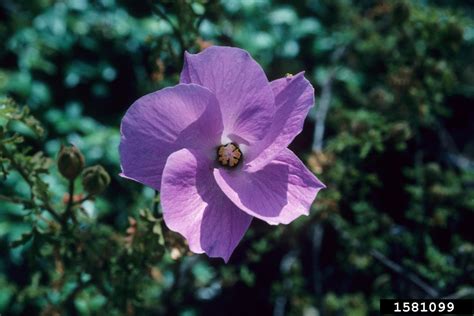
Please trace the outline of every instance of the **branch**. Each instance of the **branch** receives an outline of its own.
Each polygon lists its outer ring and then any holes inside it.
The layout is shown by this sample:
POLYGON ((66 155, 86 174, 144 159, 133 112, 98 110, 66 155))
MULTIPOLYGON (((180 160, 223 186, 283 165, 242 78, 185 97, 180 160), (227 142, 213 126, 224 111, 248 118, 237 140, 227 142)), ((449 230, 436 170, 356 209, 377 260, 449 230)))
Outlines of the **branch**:
POLYGON ((474 287, 469 287, 467 288, 463 288, 459 290, 454 293, 448 295, 443 298, 445 299, 459 299, 473 297, 474 295, 474 287))
POLYGON ((9 197, 11 196, 0 195, 0 200, 11 203, 18 204, 22 204, 27 207, 31 208, 35 207, 35 205, 32 201, 18 197, 13 197, 15 196, 9 197))
POLYGON ((95 196, 92 194, 87 194, 86 196, 77 201, 73 201, 72 205, 77 205, 81 204, 86 201, 93 198, 95 196))
POLYGON ((314 135, 313 139, 312 150, 316 152, 321 152, 323 145, 323 140, 325 128, 325 123, 327 115, 330 105, 332 97, 332 84, 335 74, 335 70, 333 70, 322 87, 320 100, 316 114, 315 121, 314 135))
POLYGON ((68 192, 69 196, 68 202, 66 206, 65 213, 64 211, 62 220, 63 224, 66 224, 67 222, 68 217, 70 216, 73 221, 76 222, 78 222, 77 221, 73 212, 72 211, 73 201, 74 193, 74 189, 75 179, 71 180, 69 180, 69 188, 68 192))
MULTIPOLYGON (((321 95, 315 117, 315 127, 313 135, 313 139, 312 150, 316 152, 321 152, 323 145, 323 141, 325 129, 325 124, 328 111, 331 103, 332 97, 332 85, 334 78, 339 68, 334 65, 331 71, 323 85, 321 91, 321 95)), ((332 62, 335 64, 343 57, 347 49, 348 45, 341 47, 334 52, 331 57, 332 62)))
POLYGON ((159 194, 157 190, 155 190, 154 198, 153 199, 152 210, 154 215, 159 218, 160 217, 158 205, 159 198, 159 194))
MULTIPOLYGON (((439 292, 425 282, 419 277, 406 269, 399 264, 395 262, 388 258, 379 251, 371 248, 368 252, 372 257, 381 263, 386 267, 399 275, 406 280, 415 285, 429 296, 432 297, 439 297, 439 292)), ((348 230, 346 226, 348 226, 342 218, 338 217, 341 220, 337 223, 334 219, 330 221, 334 229, 339 233, 341 237, 351 245, 355 247, 360 249, 364 249, 364 243, 354 237, 349 235, 348 230)))
POLYGON ((61 217, 53 208, 49 203, 47 203, 40 206, 43 208, 53 215, 54 218, 59 222, 61 222, 61 217))
POLYGON ((87 280, 89 281, 84 282, 79 278, 78 284, 66 297, 62 303, 62 305, 66 306, 72 303, 73 303, 74 300, 79 293, 86 288, 91 285, 93 285, 92 280, 87 280))
POLYGON ((5 146, 2 146, 2 151, 8 159, 11 165, 21 176, 27 183, 29 186, 31 190, 31 197, 32 201, 34 197, 33 188, 33 183, 29 178, 27 173, 20 164, 17 163, 13 154, 8 151, 5 146))
POLYGON ((462 154, 452 136, 448 131, 439 121, 435 121, 435 125, 440 141, 440 143, 444 150, 447 162, 453 165, 458 168, 466 171, 470 171, 474 170, 474 161, 465 155, 462 154))
POLYGON ((316 297, 320 297, 322 290, 321 283, 320 259, 322 244, 324 233, 324 227, 321 221, 322 220, 318 220, 313 227, 311 240, 312 244, 312 249, 313 271, 313 276, 314 290, 316 297))
POLYGON ((24 207, 32 209, 38 207, 43 209, 47 211, 59 222, 61 222, 61 216, 48 204, 36 205, 33 200, 30 200, 18 197, 11 196, 0 195, 0 200, 3 201, 16 204, 20 204, 24 205, 24 207))
POLYGON ((27 183, 30 188, 30 200, 28 200, 16 197, 11 197, 3 196, 0 199, 14 203, 18 204, 22 204, 27 207, 32 208, 39 207, 44 209, 51 213, 52 216, 59 222, 61 222, 61 217, 53 208, 48 201, 44 204, 38 206, 35 202, 35 197, 33 189, 34 183, 29 178, 27 173, 20 164, 17 163, 13 154, 12 154, 2 145, 2 151, 9 160, 10 163, 13 167, 21 176, 27 183))
POLYGON ((291 290, 292 284, 291 278, 287 275, 297 258, 298 253, 294 250, 287 253, 282 259, 280 265, 280 271, 284 278, 283 283, 283 288, 284 290, 282 294, 278 296, 275 300, 275 304, 273 312, 273 316, 284 316, 286 307, 288 301, 288 297, 284 294, 291 290))
POLYGON ((167 22, 171 27, 175 36, 176 36, 180 44, 181 48, 181 52, 180 53, 182 58, 184 53, 185 47, 185 41, 180 29, 173 23, 166 13, 162 11, 160 7, 157 5, 153 5, 154 10, 157 14, 159 16, 167 22))
POLYGON ((385 266, 399 275, 412 283, 431 297, 435 298, 439 297, 439 292, 420 279, 419 277, 412 273, 411 273, 404 268, 402 266, 391 260, 375 249, 370 249, 370 255, 374 258, 380 262, 385 266))

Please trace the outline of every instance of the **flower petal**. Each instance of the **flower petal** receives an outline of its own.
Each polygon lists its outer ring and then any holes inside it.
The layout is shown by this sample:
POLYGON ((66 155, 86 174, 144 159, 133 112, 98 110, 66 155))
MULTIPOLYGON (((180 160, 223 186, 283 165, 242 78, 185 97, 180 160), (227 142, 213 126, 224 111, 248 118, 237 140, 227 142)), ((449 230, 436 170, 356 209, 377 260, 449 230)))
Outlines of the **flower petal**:
POLYGON ((270 82, 275 95, 276 112, 274 117, 272 126, 264 139, 249 147, 246 157, 246 162, 248 170, 253 171, 260 169, 272 160, 282 150, 288 146, 296 136, 302 131, 303 127, 304 121, 310 109, 314 104, 314 90, 310 82, 304 78, 304 72, 301 72, 293 77, 283 78, 270 82))
POLYGON ((216 98, 208 89, 195 85, 180 84, 144 96, 137 100, 129 109, 122 120, 121 131, 120 156, 121 160, 122 176, 142 183, 159 190, 161 182, 161 176, 167 157, 175 151, 184 147, 191 148, 201 148, 213 153, 213 148, 220 143, 220 136, 223 128, 220 111, 216 98))
POLYGON ((185 53, 185 62, 181 76, 181 83, 195 83, 208 88, 215 93, 221 107, 224 126, 224 135, 235 141, 251 143, 257 140, 262 139, 269 127, 274 113, 274 95, 263 70, 247 51, 238 48, 213 46, 197 54, 185 53))
POLYGON ((215 182, 212 175, 212 162, 200 152, 186 149, 181 149, 168 157, 163 174, 160 199, 166 225, 172 230, 181 234, 187 239, 191 251, 198 253, 206 252, 210 257, 221 257, 227 262, 231 254, 241 239, 251 223, 252 217, 239 209, 225 196, 215 182))
POLYGON ((310 207, 320 189, 325 187, 306 167, 290 149, 284 149, 273 161, 260 170, 253 172, 235 172, 224 169, 214 169, 214 176, 218 185, 232 202, 248 214, 263 220, 271 224, 287 224, 301 215, 308 215, 310 207))

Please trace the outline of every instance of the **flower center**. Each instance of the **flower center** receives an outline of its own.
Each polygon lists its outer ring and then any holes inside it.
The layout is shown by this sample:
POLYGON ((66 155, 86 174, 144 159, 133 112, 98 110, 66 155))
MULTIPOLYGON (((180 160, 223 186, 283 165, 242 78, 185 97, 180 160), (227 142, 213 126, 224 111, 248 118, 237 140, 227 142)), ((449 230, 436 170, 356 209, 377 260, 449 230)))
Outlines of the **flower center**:
POLYGON ((234 168, 239 164, 243 157, 242 153, 238 146, 234 143, 229 143, 225 145, 220 145, 217 150, 217 161, 218 161, 220 165, 229 167, 234 168))

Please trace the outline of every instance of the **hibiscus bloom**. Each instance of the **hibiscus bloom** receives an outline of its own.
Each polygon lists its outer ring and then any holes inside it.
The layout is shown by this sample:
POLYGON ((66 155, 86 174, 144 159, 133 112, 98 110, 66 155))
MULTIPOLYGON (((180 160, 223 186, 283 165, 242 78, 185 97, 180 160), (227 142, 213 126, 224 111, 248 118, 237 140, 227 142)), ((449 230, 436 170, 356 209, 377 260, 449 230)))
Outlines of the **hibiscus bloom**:
POLYGON ((197 54, 186 54, 179 84, 144 96, 133 103, 122 120, 120 151, 122 176, 139 182, 160 191, 161 204, 164 220, 169 229, 179 233, 187 240, 191 251, 206 254, 211 257, 220 257, 227 261, 255 217, 270 224, 287 224, 301 215, 308 215, 310 207, 320 189, 325 187, 287 147, 297 134, 301 132, 306 115, 314 103, 314 90, 302 73, 269 82, 263 70, 246 51, 237 48, 212 46, 197 54))

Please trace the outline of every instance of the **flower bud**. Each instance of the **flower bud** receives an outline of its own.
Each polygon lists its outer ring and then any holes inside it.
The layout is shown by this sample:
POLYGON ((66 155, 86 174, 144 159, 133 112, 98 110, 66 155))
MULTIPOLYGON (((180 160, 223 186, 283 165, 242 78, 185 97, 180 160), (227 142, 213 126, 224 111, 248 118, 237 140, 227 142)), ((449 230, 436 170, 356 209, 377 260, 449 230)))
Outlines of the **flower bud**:
POLYGON ((84 161, 84 157, 77 147, 73 146, 62 146, 58 154, 57 163, 58 168, 61 175, 70 180, 74 180, 81 172, 84 167, 85 162, 84 161))
POLYGON ((109 185, 110 181, 110 177, 106 170, 100 165, 96 165, 94 166, 88 167, 83 171, 82 178, 83 176, 82 183, 84 188, 88 193, 93 194, 99 194, 109 185))

